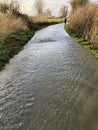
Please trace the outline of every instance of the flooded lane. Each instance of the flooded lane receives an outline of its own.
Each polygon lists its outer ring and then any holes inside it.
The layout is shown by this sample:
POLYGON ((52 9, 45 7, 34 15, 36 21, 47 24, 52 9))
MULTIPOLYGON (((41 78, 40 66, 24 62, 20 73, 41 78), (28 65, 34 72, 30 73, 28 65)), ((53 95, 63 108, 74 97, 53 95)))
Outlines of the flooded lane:
POLYGON ((91 54, 79 44, 74 41, 64 30, 64 24, 57 24, 38 31, 35 35, 18 55, 14 57, 2 72, 0 72, 0 130, 98 130, 98 60, 96 60, 92 54, 91 54))

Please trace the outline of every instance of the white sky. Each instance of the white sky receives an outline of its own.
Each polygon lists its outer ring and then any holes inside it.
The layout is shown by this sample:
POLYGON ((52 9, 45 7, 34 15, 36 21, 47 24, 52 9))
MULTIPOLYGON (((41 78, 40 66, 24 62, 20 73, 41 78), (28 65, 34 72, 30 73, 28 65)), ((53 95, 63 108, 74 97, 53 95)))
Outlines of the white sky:
MULTIPOLYGON (((65 4, 69 5, 70 0, 44 0, 45 2, 45 8, 48 8, 52 10, 54 16, 55 14, 56 16, 59 15, 59 11, 61 6, 63 5, 61 4, 65 4)), ((36 14, 36 12, 34 8, 33 4, 35 0, 19 0, 21 4, 21 8, 22 12, 28 14, 28 15, 32 15, 36 14)), ((98 0, 90 0, 93 2, 94 1, 98 1, 98 0)))

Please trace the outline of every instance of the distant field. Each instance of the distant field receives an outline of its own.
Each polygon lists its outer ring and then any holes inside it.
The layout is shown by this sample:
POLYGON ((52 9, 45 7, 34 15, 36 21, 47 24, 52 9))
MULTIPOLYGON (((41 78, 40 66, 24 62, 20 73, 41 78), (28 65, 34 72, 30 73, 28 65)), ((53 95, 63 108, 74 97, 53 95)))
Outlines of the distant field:
POLYGON ((33 16, 31 18, 33 22, 33 23, 37 23, 50 22, 48 23, 54 22, 52 23, 56 22, 55 23, 63 22, 64 20, 64 18, 49 18, 45 15, 39 14, 41 15, 33 16))
POLYGON ((50 22, 57 22, 57 23, 65 21, 64 20, 64 18, 51 18, 47 20, 50 22))

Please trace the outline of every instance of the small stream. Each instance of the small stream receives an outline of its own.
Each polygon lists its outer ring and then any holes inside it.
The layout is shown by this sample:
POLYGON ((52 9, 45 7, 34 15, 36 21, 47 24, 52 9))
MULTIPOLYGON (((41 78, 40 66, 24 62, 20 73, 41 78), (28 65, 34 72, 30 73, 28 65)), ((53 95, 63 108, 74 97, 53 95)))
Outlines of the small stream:
POLYGON ((14 56, 6 66, 4 70, 0 72, 0 130, 98 130, 98 60, 87 50, 79 44, 74 41, 64 30, 64 24, 56 24, 58 25, 53 25, 39 31, 35 35, 27 44, 24 48, 18 55, 14 56))

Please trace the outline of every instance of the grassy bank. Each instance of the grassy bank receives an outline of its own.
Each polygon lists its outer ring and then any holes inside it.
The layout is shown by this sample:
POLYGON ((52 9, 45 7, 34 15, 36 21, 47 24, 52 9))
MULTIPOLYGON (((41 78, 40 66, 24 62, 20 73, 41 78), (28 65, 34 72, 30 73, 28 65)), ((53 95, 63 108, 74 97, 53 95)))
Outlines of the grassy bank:
POLYGON ((4 66, 9 60, 12 56, 16 54, 20 51, 21 51, 24 44, 31 38, 34 33, 35 32, 27 31, 23 31, 18 33, 13 33, 11 34, 5 39, 0 40, 0 70, 2 70, 4 66))
POLYGON ((82 37, 80 37, 75 33, 76 32, 72 30, 69 26, 70 25, 65 25, 65 29, 69 35, 73 37, 77 42, 84 46, 84 48, 88 49, 91 53, 95 55, 96 58, 98 58, 98 49, 96 47, 96 49, 91 47, 90 42, 86 40, 82 37))
POLYGON ((9 33, 9 36, 7 33, 6 37, 0 38, 0 72, 4 67, 7 62, 8 64, 9 59, 13 57, 13 55, 17 54, 22 50, 24 45, 30 40, 37 30, 39 30, 50 25, 57 23, 58 22, 44 22, 42 23, 31 23, 33 24, 29 26, 31 26, 31 29, 26 28, 25 30, 21 29, 23 30, 14 31, 11 33, 9 33))

